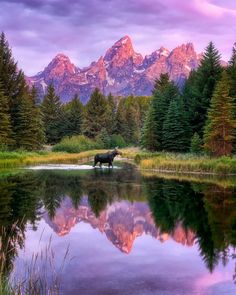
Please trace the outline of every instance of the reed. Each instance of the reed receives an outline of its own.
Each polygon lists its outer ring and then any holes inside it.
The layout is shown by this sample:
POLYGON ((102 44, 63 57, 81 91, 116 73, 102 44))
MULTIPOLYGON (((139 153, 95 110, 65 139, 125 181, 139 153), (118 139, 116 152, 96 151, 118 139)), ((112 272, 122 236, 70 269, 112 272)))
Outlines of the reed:
MULTIPOLYGON (((61 290, 62 277, 63 271, 66 265, 71 259, 69 256, 69 245, 65 250, 65 252, 59 264, 57 260, 58 258, 52 246, 52 237, 50 237, 45 247, 42 247, 39 251, 32 254, 30 260, 26 260, 25 264, 13 269, 11 274, 7 276, 4 272, 6 266, 8 253, 1 251, 0 268, 0 295, 46 295, 44 294, 53 295, 59 295, 61 290)), ((10 252, 14 251, 17 249, 12 249, 13 245, 10 234, 4 249, 10 252)), ((39 240, 39 248, 41 245, 42 237, 43 232, 39 240)), ((1 232, 7 234, 5 230, 1 228, 1 232)), ((14 237, 18 239, 22 237, 14 237)))
POLYGON ((123 156, 133 160, 141 169, 148 170, 152 170, 158 172, 172 172, 176 173, 197 174, 201 174, 232 175, 236 175, 236 156, 231 157, 227 157, 213 158, 206 155, 197 156, 197 155, 188 153, 184 154, 180 154, 160 152, 150 153, 152 152, 141 151, 137 149, 123 149, 123 156))
POLYGON ((179 158, 178 156, 172 155, 162 155, 156 157, 145 159, 141 159, 139 165, 141 169, 147 169, 156 170, 160 172, 166 172, 185 173, 202 174, 200 173, 208 174, 225 175, 236 174, 236 158, 222 157, 217 159, 213 158, 203 157, 196 158, 192 157, 179 158))

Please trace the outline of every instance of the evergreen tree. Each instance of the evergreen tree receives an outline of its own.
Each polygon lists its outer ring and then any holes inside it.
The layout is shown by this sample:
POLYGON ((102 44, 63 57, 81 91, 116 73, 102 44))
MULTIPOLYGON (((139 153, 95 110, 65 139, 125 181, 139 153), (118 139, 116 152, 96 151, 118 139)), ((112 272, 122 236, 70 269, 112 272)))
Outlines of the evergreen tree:
POLYGON ((199 154, 202 150, 202 140, 198 134, 196 133, 195 132, 191 140, 190 151, 192 153, 199 154))
POLYGON ((152 100, 146 121, 142 133, 142 146, 147 148, 151 148, 153 150, 163 150, 163 142, 162 144, 164 134, 163 133, 163 126, 170 103, 173 100, 180 94, 177 88, 174 83, 169 80, 168 74, 161 74, 159 79, 155 83, 154 87, 152 100))
POLYGON ((127 123, 126 116, 125 98, 121 99, 118 105, 116 116, 116 120, 115 118, 116 124, 116 133, 121 135, 123 138, 127 138, 126 133, 127 135, 128 128, 129 128, 127 123))
POLYGON ((220 55, 212 42, 210 42, 206 49, 200 64, 199 68, 190 77, 190 87, 185 88, 185 92, 184 95, 190 103, 189 115, 190 119, 190 124, 192 128, 192 133, 197 132, 202 138, 203 134, 203 129, 206 122, 207 112, 210 105, 211 98, 213 94, 216 84, 220 78, 222 70, 220 63, 220 55), (186 97, 186 91, 190 91, 189 96, 190 97, 186 97))
POLYGON ((183 152, 187 150, 189 146, 189 128, 188 123, 185 112, 183 102, 181 97, 178 97, 171 101, 169 107, 163 126, 163 148, 168 151, 179 152, 183 152))
POLYGON ((1 82, 3 92, 5 96, 12 100, 16 98, 18 94, 17 92, 19 84, 19 77, 21 74, 21 72, 17 71, 17 64, 14 60, 11 50, 7 41, 4 33, 2 32, 0 36, 0 84, 1 82))
POLYGON ((90 99, 87 104, 85 109, 84 132, 85 135, 91 138, 95 138, 100 132, 102 128, 106 128, 106 124, 107 120, 106 116, 107 112, 107 102, 104 96, 99 90, 100 89, 96 88, 95 89, 91 95, 90 99))
POLYGON ((127 128, 126 137, 124 138, 126 141, 135 145, 138 145, 140 138, 140 130, 139 126, 140 118, 139 108, 136 100, 134 96, 129 96, 131 97, 126 98, 125 103, 126 112, 125 112, 127 128))
POLYGON ((205 149, 211 153, 216 156, 227 155, 231 155, 233 148, 233 143, 235 138, 236 122, 234 115, 235 111, 235 107, 233 99, 230 95, 230 81, 228 76, 226 72, 224 71, 221 79, 218 83, 215 90, 208 113, 208 118, 207 123, 205 127, 204 134, 204 145, 205 149))
POLYGON ((31 129, 33 138, 35 138, 35 144, 33 148, 34 149, 38 149, 42 148, 42 147, 45 142, 45 132, 42 115, 41 109, 39 103, 39 99, 37 89, 34 87, 33 86, 30 92, 30 98, 32 106, 31 125, 31 129))
POLYGON ((98 142, 100 144, 101 148, 110 148, 110 141, 111 141, 108 133, 106 129, 107 128, 102 128, 102 129, 99 134, 98 134, 96 138, 96 142, 98 142))
POLYGON ((2 33, 0 37, 0 82, 2 89, 3 93, 7 98, 9 105, 9 109, 11 121, 12 131, 12 141, 14 140, 16 143, 16 137, 20 137, 17 134, 17 130, 19 130, 19 125, 18 127, 19 122, 17 121, 19 117, 18 113, 19 109, 19 105, 24 97, 29 94, 27 86, 25 80, 23 71, 17 69, 17 64, 14 60, 11 50, 7 41, 4 33, 2 33))
POLYGON ((9 147, 13 145, 12 135, 12 131, 10 119, 9 108, 8 101, 6 97, 1 89, 1 83, 0 86, 0 148, 3 147, 9 147))
POLYGON ((160 146, 159 137, 156 131, 158 127, 155 114, 155 109, 153 105, 153 101, 152 99, 146 118, 144 122, 144 125, 142 129, 141 140, 141 146, 151 151, 155 151, 155 150, 159 149, 160 146))
POLYGON ((66 121, 64 125, 65 125, 64 135, 69 136, 78 135, 82 134, 82 127, 84 114, 83 111, 83 106, 77 94, 76 94, 72 100, 68 103, 65 106, 65 116, 66 121))
POLYGON ((230 96, 234 97, 236 103, 236 43, 232 50, 232 54, 227 71, 229 75, 230 81, 230 96))
POLYGON ((41 105, 42 116, 44 127, 46 139, 47 143, 52 144, 53 144, 57 142, 61 139, 62 127, 62 118, 63 120, 62 111, 62 107, 61 105, 60 98, 56 95, 55 90, 52 84, 50 84, 47 89, 46 95, 44 97, 43 101, 41 105))
POLYGON ((197 77, 197 71, 193 70, 190 73, 188 78, 184 86, 183 91, 183 95, 182 93, 185 108, 187 117, 190 125, 190 127, 192 122, 195 115, 195 113, 197 105, 197 101, 196 97, 198 96, 197 85, 196 87, 197 77))
POLYGON ((114 99, 114 98, 111 93, 108 96, 107 100, 108 104, 107 115, 107 131, 109 134, 110 135, 114 134, 116 130, 116 105, 114 99))
POLYGON ((17 123, 15 136, 16 140, 16 147, 21 148, 28 150, 35 150, 39 149, 42 145, 44 137, 39 111, 34 104, 32 97, 26 95, 19 100, 17 116, 17 123))

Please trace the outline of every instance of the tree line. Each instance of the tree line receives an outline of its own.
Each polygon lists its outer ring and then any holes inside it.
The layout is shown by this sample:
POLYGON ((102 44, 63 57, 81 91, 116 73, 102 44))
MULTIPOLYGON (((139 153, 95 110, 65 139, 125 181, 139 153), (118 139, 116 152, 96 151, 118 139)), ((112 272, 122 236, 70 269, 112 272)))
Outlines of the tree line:
POLYGON ((5 36, 3 32, 0 37, 0 148, 12 149, 38 150, 45 144, 56 144, 64 137, 70 137, 76 135, 83 135, 91 139, 101 141, 104 147, 109 148, 112 142, 118 142, 122 145, 140 145, 144 148, 151 151, 190 152, 198 153, 204 150, 215 156, 230 155, 234 152, 236 143, 235 137, 236 123, 236 48, 233 48, 232 56, 226 68, 222 67, 219 52, 211 41, 207 47, 197 70, 192 71, 182 91, 172 82, 167 74, 162 74, 155 82, 152 97, 139 96, 115 97, 111 94, 106 97, 96 88, 91 95, 88 103, 84 106, 76 94, 69 103, 63 104, 55 91, 53 84, 49 85, 41 102, 38 96, 37 90, 34 86, 30 88, 27 84, 23 72, 18 69, 5 36))
POLYGON ((235 147, 236 113, 235 105, 236 99, 236 48, 233 48, 232 56, 227 67, 222 67, 219 52, 211 41, 206 49, 202 59, 198 68, 192 71, 182 91, 181 92, 169 78, 168 74, 161 74, 159 79, 156 80, 151 101, 142 132, 142 138, 141 143, 144 148, 153 151, 157 151, 186 152, 191 151, 197 153, 204 149, 206 151, 215 156, 227 155, 231 155, 235 147))
POLYGON ((106 97, 96 88, 93 92, 87 104, 84 106, 76 94, 69 103, 63 104, 54 89, 53 83, 48 86, 45 95, 41 102, 38 96, 37 90, 34 86, 30 88, 27 84, 23 72, 17 68, 17 64, 14 60, 11 50, 3 32, 0 37, 0 145, 1 149, 13 149, 36 150, 42 148, 43 144, 56 144, 65 136, 81 135, 82 134, 92 139, 98 139, 106 144, 113 136, 124 145, 128 144, 137 145, 140 139, 140 131, 144 121, 144 117, 149 105, 150 97, 138 97, 130 96, 126 98, 114 97, 111 94, 106 97))

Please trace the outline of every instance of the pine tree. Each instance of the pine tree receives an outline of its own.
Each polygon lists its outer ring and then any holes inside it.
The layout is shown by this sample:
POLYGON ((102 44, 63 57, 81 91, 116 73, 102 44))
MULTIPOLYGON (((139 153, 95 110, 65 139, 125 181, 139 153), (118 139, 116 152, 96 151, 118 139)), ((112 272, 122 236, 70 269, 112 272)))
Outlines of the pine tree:
MULTIPOLYGON (((116 124, 116 133, 121 135, 124 139, 127 139, 127 135, 129 127, 127 122, 126 113, 125 98, 121 99, 118 105, 116 116, 116 120, 115 118, 116 124)), ((129 143, 129 138, 128 141, 129 143)))
POLYGON ((114 99, 114 98, 111 93, 108 96, 107 100, 108 104, 107 115, 107 131, 109 134, 110 135, 114 134, 116 130, 116 105, 114 99))
POLYGON ((18 80, 21 73, 17 71, 17 64, 14 60, 11 50, 7 41, 4 33, 2 32, 0 36, 0 84, 1 82, 3 92, 5 96, 12 100, 17 97, 18 93, 17 94, 18 84, 18 80))
POLYGON ((153 99, 150 104, 149 110, 148 110, 146 118, 144 122, 144 125, 142 129, 141 138, 141 146, 151 151, 155 151, 155 150, 159 149, 160 145, 159 137, 156 131, 158 127, 156 120, 155 111, 154 107, 153 106, 153 99))
POLYGON ((134 96, 130 96, 125 99, 125 103, 126 113, 125 111, 126 119, 126 123, 128 127, 127 129, 126 136, 124 139, 128 142, 133 144, 134 145, 138 145, 140 138, 140 127, 139 129, 140 116, 138 104, 134 96))
POLYGON ((98 142, 100 144, 101 148, 110 148, 110 144, 111 142, 110 137, 106 129, 107 128, 102 128, 102 129, 99 134, 98 134, 96 138, 96 142, 98 142))
MULTIPOLYGON (((233 98, 235 106, 236 104, 236 42, 232 50, 232 54, 231 58, 229 62, 229 65, 227 69, 227 72, 230 79, 230 96, 233 98)), ((235 138, 234 145, 234 151, 236 151, 236 140, 235 138)), ((234 110, 234 118, 236 118, 236 107, 234 110)))
POLYGON ((230 96, 234 97, 236 103, 236 43, 232 50, 232 54, 227 71, 230 79, 230 96))
POLYGON ((20 72, 17 68, 17 64, 14 60, 11 50, 7 41, 4 33, 2 33, 0 37, 0 83, 2 86, 2 90, 8 101, 9 105, 9 109, 11 121, 12 131, 12 141, 14 140, 16 143, 16 137, 20 137, 17 134, 17 130, 19 130, 18 122, 17 120, 19 117, 18 112, 20 103, 23 98, 24 97, 29 94, 28 88, 24 77, 24 73, 20 70, 20 72))
POLYGON ((17 116, 17 125, 15 129, 15 133, 16 143, 17 148, 22 148, 28 150, 32 150, 31 145, 32 147, 35 143, 32 138, 32 134, 31 130, 29 130, 31 123, 32 113, 32 107, 31 103, 28 98, 26 94, 23 98, 22 96, 20 100, 19 100, 17 116))
POLYGON ((169 107, 163 126, 163 147, 166 151, 179 152, 185 152, 189 147, 189 128, 187 119, 184 108, 183 102, 181 97, 177 97, 171 101, 169 107))
POLYGON ((155 83, 154 87, 152 100, 148 114, 145 121, 144 126, 142 133, 142 146, 147 148, 151 148, 153 150, 163 150, 163 145, 162 143, 164 134, 163 133, 163 126, 166 115, 171 101, 176 98, 179 94, 178 90, 174 83, 169 80, 168 74, 161 74, 159 79, 155 83))
POLYGON ((228 76, 226 72, 224 71, 221 78, 216 87, 211 103, 208 113, 208 117, 204 132, 204 145, 205 149, 215 156, 230 155, 233 149, 233 144, 235 137, 236 125, 236 121, 234 116, 235 108, 233 99, 230 95, 230 81, 228 76))
POLYGON ((79 135, 82 134, 82 129, 83 121, 84 117, 83 106, 77 94, 76 94, 72 100, 68 103, 65 106, 65 121, 64 125, 65 125, 64 135, 67 136, 79 135))
POLYGON ((202 140, 198 134, 196 133, 195 132, 191 139, 190 152, 192 153, 199 154, 202 150, 202 140))
POLYGON ((90 138, 94 138, 98 135, 102 128, 107 128, 106 123, 107 117, 106 119, 107 109, 107 102, 104 96, 99 90, 100 89, 96 88, 95 89, 91 95, 90 99, 87 104, 85 110, 84 130, 84 134, 90 138))
POLYGON ((30 92, 30 99, 32 104, 31 127, 31 128, 33 135, 32 135, 35 139, 35 144, 33 148, 34 150, 42 148, 43 144, 44 144, 46 139, 45 136, 45 131, 44 127, 42 114, 41 109, 39 103, 39 99, 37 89, 34 87, 33 86, 30 92))
POLYGON ((203 129, 206 122, 207 112, 210 105, 211 98, 213 94, 216 84, 220 78, 222 70, 220 63, 220 55, 218 51, 212 42, 210 42, 206 49, 202 59, 199 67, 195 73, 190 77, 196 81, 191 80, 191 92, 188 99, 191 103, 189 113, 190 120, 190 124, 192 128, 192 133, 197 132, 202 138, 203 134, 203 129))
POLYGON ((61 101, 60 103, 60 98, 56 95, 55 90, 52 84, 51 83, 48 87, 46 94, 41 105, 41 109, 46 139, 46 143, 53 144, 57 142, 61 139, 62 127, 62 118, 63 120, 61 101))
POLYGON ((1 84, 0 87, 0 148, 3 147, 10 147, 13 145, 12 134, 12 129, 10 119, 9 108, 8 101, 6 97, 1 89, 1 84))

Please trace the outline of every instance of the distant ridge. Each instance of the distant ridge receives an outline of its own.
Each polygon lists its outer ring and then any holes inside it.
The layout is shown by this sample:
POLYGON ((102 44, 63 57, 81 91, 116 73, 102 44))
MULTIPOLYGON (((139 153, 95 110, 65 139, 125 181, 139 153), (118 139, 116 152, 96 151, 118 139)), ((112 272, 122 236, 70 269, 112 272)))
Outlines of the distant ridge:
POLYGON ((192 43, 183 44, 170 51, 163 47, 144 57, 139 53, 135 52, 131 40, 129 36, 124 36, 106 51, 105 55, 100 57, 97 61, 91 63, 88 67, 81 69, 75 66, 65 54, 61 53, 56 56, 43 71, 31 77, 27 77, 28 85, 35 85, 39 90, 41 97, 45 92, 46 88, 52 81, 58 93, 64 102, 69 101, 74 94, 78 93, 83 103, 86 103, 93 89, 97 87, 106 95, 110 92, 115 95, 127 96, 131 94, 138 95, 150 95, 153 87, 154 80, 159 77, 161 73, 169 73, 170 77, 178 86, 182 86, 189 75, 190 71, 197 68, 202 55, 197 54, 192 43))

